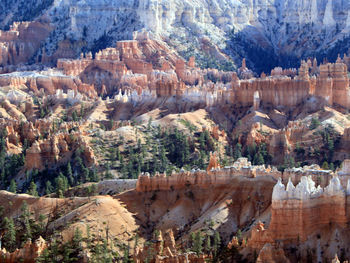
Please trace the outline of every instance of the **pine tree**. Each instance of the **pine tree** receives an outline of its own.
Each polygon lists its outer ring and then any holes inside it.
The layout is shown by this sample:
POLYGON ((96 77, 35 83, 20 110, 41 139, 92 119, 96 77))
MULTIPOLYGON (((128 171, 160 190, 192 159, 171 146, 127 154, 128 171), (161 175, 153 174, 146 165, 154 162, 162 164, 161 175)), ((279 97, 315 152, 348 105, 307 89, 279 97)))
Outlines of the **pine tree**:
POLYGON ((199 231, 194 234, 193 247, 193 251, 198 255, 200 255, 202 253, 203 247, 203 239, 202 235, 200 231, 199 231))
POLYGON ((16 231, 13 219, 5 217, 4 220, 4 225, 5 233, 3 237, 4 245, 4 247, 11 251, 14 250, 16 243, 16 231))
POLYGON ((45 222, 46 216, 42 214, 40 214, 38 220, 39 232, 41 236, 44 233, 45 229, 45 222))
POLYGON ((74 122, 78 121, 77 111, 76 113, 75 109, 72 113, 72 119, 74 122))
POLYGON ((264 160, 263 155, 259 152, 258 152, 254 155, 253 164, 256 165, 263 165, 265 163, 264 160))
POLYGON ((234 150, 234 156, 233 156, 235 160, 236 160, 241 157, 242 157, 242 145, 239 143, 237 143, 234 150))
POLYGON ((100 179, 98 174, 96 168, 92 168, 92 170, 91 168, 89 172, 90 174, 90 180, 93 182, 98 182, 100 179))
POLYGON ((31 181, 29 188, 27 192, 28 194, 33 196, 38 197, 37 187, 35 183, 33 182, 35 181, 31 181))
POLYGON ((70 162, 68 162, 67 167, 67 177, 69 181, 70 184, 73 185, 74 185, 74 181, 73 174, 70 162))
POLYGON ((129 245, 128 245, 124 247, 124 254, 122 262, 125 263, 129 263, 129 245))
POLYGON ((329 166, 327 161, 324 161, 322 165, 322 169, 325 170, 329 170, 329 166))
POLYGON ((27 240, 32 238, 32 231, 30 221, 30 214, 27 202, 25 201, 24 200, 21 209, 21 211, 22 213, 20 217, 20 221, 22 225, 23 232, 22 233, 22 240, 25 244, 27 241, 27 240))
POLYGON ((52 193, 53 191, 54 190, 52 185, 50 181, 47 181, 46 184, 45 189, 45 193, 48 195, 52 193))
POLYGON ((205 249, 206 253, 208 254, 210 253, 212 249, 211 244, 211 239, 209 235, 208 235, 206 240, 205 249))
POLYGON ((59 198, 63 198, 64 192, 68 189, 69 185, 68 180, 61 172, 58 177, 55 179, 56 183, 56 192, 59 198))
POLYGON ((214 255, 215 256, 217 255, 219 248, 221 244, 221 240, 219 232, 215 232, 213 245, 214 255))
POLYGON ((13 193, 16 193, 17 191, 17 185, 14 179, 12 179, 10 183, 9 191, 13 193))

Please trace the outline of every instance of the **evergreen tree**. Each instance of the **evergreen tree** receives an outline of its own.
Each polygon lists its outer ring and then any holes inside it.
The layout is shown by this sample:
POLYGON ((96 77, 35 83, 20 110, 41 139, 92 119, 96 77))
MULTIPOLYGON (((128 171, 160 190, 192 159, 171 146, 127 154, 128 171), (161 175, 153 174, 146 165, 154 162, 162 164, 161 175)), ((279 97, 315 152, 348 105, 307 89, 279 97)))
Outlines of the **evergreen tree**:
POLYGON ((242 157, 242 145, 239 143, 238 142, 235 146, 234 152, 234 156, 233 156, 235 160, 236 160, 241 157, 242 157))
POLYGON ((44 233, 45 229, 45 222, 46 216, 42 214, 40 214, 38 219, 38 223, 39 229, 38 229, 41 236, 44 233))
POLYGON ((50 181, 47 181, 46 184, 45 189, 45 193, 48 195, 52 193, 53 191, 54 190, 52 185, 50 181))
POLYGON ((258 152, 254 155, 253 164, 256 165, 263 165, 265 163, 263 155, 259 152, 258 152))
POLYGON ((30 214, 27 202, 25 201, 24 200, 21 209, 21 211, 22 213, 20 217, 20 221, 22 226, 22 240, 25 244, 27 241, 27 240, 32 238, 32 231, 30 221, 30 214))
POLYGON ((74 122, 78 121, 77 111, 76 113, 75 109, 72 113, 72 119, 74 122))
POLYGON ((202 235, 200 231, 199 231, 194 234, 193 247, 193 251, 198 255, 200 255, 202 253, 203 247, 203 239, 202 235))
POLYGON ((10 183, 9 191, 13 193, 16 193, 17 191, 17 185, 14 179, 12 179, 10 183))
POLYGON ((56 192, 59 198, 63 198, 63 196, 65 192, 68 188, 69 186, 68 180, 61 172, 58 177, 55 179, 56 185, 56 192))
POLYGON ((215 232, 214 236, 214 240, 213 245, 214 256, 216 256, 219 250, 219 248, 221 244, 221 240, 219 232, 215 232))
POLYGON ((90 172, 90 180, 93 182, 98 182, 100 180, 99 176, 95 167, 91 169, 90 168, 89 174, 90 172))
POLYGON ((14 222, 12 218, 9 218, 5 217, 4 220, 4 227, 5 233, 3 237, 4 247, 11 251, 12 251, 15 249, 16 243, 16 231, 14 222))
POLYGON ((38 197, 37 187, 35 183, 33 182, 35 181, 31 181, 29 188, 27 192, 28 194, 33 196, 38 197))
POLYGON ((125 244, 124 249, 124 254, 122 262, 124 263, 128 263, 130 262, 129 259, 130 255, 129 257, 129 252, 130 248, 128 244, 127 247, 125 244))
POLYGON ((211 239, 209 235, 208 235, 206 240, 205 249, 206 253, 208 254, 210 253, 212 249, 211 244, 211 239))
POLYGON ((329 166, 327 161, 324 161, 322 165, 322 169, 325 170, 329 170, 329 166))
POLYGON ((70 184, 73 185, 74 185, 74 181, 73 174, 70 162, 68 162, 67 165, 67 170, 66 168, 67 172, 67 177, 69 181, 70 184))

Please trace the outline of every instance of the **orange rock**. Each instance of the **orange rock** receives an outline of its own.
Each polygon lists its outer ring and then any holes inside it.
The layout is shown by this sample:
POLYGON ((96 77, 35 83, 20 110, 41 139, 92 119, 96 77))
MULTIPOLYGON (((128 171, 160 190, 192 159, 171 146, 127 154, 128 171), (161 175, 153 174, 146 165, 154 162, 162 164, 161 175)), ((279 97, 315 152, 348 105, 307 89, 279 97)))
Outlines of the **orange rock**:
POLYGON ((210 172, 204 171, 199 171, 187 172, 183 171, 179 173, 175 173, 170 176, 162 175, 157 175, 152 177, 148 174, 141 174, 138 179, 136 185, 136 191, 140 192, 157 191, 167 191, 171 190, 184 189, 190 185, 194 185, 198 187, 206 189, 211 187, 214 183, 217 186, 230 184, 235 177, 246 177, 250 178, 257 177, 264 177, 264 176, 277 179, 282 177, 282 173, 275 169, 271 169, 271 167, 266 168, 263 166, 251 166, 250 162, 248 162, 246 158, 241 158, 236 161, 232 167, 223 168, 215 170, 211 170, 210 172))
POLYGON ((206 255, 200 255, 198 256, 194 253, 179 253, 176 248, 176 244, 172 230, 167 230, 163 235, 161 231, 159 231, 159 236, 154 240, 152 245, 146 246, 142 249, 137 251, 134 255, 134 263, 141 263, 146 261, 146 258, 149 262, 156 263, 175 263, 179 262, 200 263, 205 263, 210 257, 206 255))
POLYGON ((48 22, 14 22, 11 26, 9 31, 0 31, 0 66, 16 65, 22 63, 26 63, 39 49, 42 41, 47 38, 52 29, 48 22))
POLYGON ((47 247, 46 241, 41 237, 39 237, 33 244, 30 240, 25 244, 23 248, 19 249, 17 249, 13 252, 12 253, 8 252, 4 249, 0 250, 0 263, 15 263, 19 262, 28 263, 34 263, 37 261, 36 260, 47 247))
POLYGON ((264 245, 264 246, 261 250, 256 261, 258 263, 289 263, 290 261, 285 255, 283 249, 278 247, 272 246, 272 245, 268 243, 264 245))
POLYGON ((216 169, 220 168, 220 164, 218 162, 217 158, 216 153, 210 153, 210 157, 209 162, 207 169, 207 172, 211 171, 212 169, 216 169))

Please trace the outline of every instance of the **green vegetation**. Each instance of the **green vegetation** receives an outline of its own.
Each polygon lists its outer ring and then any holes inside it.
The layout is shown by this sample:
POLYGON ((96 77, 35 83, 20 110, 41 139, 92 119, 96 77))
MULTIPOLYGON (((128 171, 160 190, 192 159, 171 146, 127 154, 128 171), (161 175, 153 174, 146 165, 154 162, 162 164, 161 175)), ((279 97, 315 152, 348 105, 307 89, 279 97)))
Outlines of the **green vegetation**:
POLYGON ((318 119, 312 118, 311 123, 309 128, 311 129, 309 130, 313 130, 319 127, 321 123, 320 122, 318 119))
MULTIPOLYGON (((248 145, 245 150, 243 156, 248 158, 249 161, 251 161, 253 165, 271 164, 272 158, 272 156, 268 153, 267 149, 267 145, 264 143, 257 145, 254 142, 252 145, 248 145)), ((234 153, 237 158, 240 154, 241 150, 241 148, 240 144, 237 144, 234 153)))
POLYGON ((188 61, 191 56, 195 57, 196 63, 197 66, 203 69, 207 69, 208 68, 221 70, 226 71, 234 71, 236 68, 235 64, 230 60, 220 60, 211 55, 208 55, 208 54, 196 49, 194 45, 190 45, 187 50, 178 53, 188 61))
MULTIPOLYGON (((177 129, 161 129, 160 127, 154 128, 149 125, 143 130, 144 142, 139 138, 136 144, 126 144, 123 138, 119 138, 115 146, 109 148, 106 154, 107 158, 105 165, 107 176, 111 169, 116 170, 125 178, 137 178, 141 172, 148 172, 153 175, 157 172, 170 174, 174 170, 178 170, 183 167, 188 170, 193 168, 206 169, 209 159, 209 153, 217 150, 217 141, 212 137, 208 131, 197 132, 194 126, 189 122, 184 120, 180 121, 189 129, 189 134, 177 129)), ((135 137, 138 138, 139 132, 135 126, 135 137)), ((95 144, 101 144, 102 148, 102 142, 96 139, 95 144)))
POLYGON ((0 131, 0 189, 8 189, 8 187, 10 191, 16 193, 17 189, 16 183, 12 180, 13 175, 15 175, 20 169, 24 164, 25 156, 25 148, 24 148, 22 153, 17 155, 15 154, 10 155, 7 153, 6 144, 7 132, 4 128, 4 130, 0 131))
POLYGON ((21 207, 21 214, 17 217, 13 218, 3 217, 4 208, 0 206, 0 230, 3 234, 2 242, 2 247, 6 248, 7 250, 12 252, 17 248, 22 247, 30 239, 35 240, 41 236, 45 236, 46 226, 44 222, 46 216, 40 215, 36 219, 34 216, 28 209, 28 204, 24 201, 21 207))

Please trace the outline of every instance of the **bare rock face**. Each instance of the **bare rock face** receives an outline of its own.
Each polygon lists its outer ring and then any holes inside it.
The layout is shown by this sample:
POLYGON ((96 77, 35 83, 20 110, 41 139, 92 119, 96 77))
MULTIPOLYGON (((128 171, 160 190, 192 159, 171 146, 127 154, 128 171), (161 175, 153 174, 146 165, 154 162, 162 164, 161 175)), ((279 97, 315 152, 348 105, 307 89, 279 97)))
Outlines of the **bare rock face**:
MULTIPOLYGON (((349 180, 345 189, 342 185, 341 181, 336 174, 329 182, 327 186, 323 188, 319 185, 317 186, 310 176, 305 176, 301 177, 300 181, 295 187, 290 178, 286 186, 279 179, 273 190, 272 196, 271 215, 271 220, 267 229, 261 221, 253 227, 248 238, 247 247, 260 252, 257 262, 288 262, 282 250, 298 242, 303 250, 307 248, 302 244, 322 231, 323 238, 321 242, 326 244, 328 236, 332 236, 334 232, 336 236, 339 231, 346 231, 347 222, 349 222, 348 208, 349 180)), ((330 259, 337 251, 337 249, 329 248, 324 250, 322 257, 330 259)), ((302 256, 303 259, 306 255, 302 256)))
POLYGON ((12 253, 8 252, 4 249, 0 250, 0 263, 15 263, 19 262, 30 263, 34 263, 37 261, 36 260, 47 247, 47 244, 45 240, 41 237, 39 237, 33 244, 30 240, 25 244, 23 248, 19 249, 17 249, 13 252, 12 253))
POLYGON ((277 248, 272 245, 268 243, 264 245, 264 246, 260 251, 260 252, 256 261, 256 263, 290 263, 290 260, 287 258, 286 257, 282 248, 277 248))
POLYGON ((47 38, 51 30, 51 26, 47 23, 35 22, 15 22, 11 27, 9 31, 0 31, 0 66, 15 65, 21 63, 25 63, 37 52, 40 47, 41 41, 47 38))
POLYGON ((16 120, 20 120, 25 121, 26 119, 25 115, 17 109, 17 107, 9 102, 8 100, 4 100, 2 103, 2 107, 6 110, 11 117, 16 120))
POLYGON ((85 139, 82 135, 78 133, 72 134, 62 134, 57 135, 53 135, 50 139, 35 141, 31 147, 27 150, 26 154, 25 169, 30 170, 34 169, 43 170, 47 166, 52 166, 63 160, 66 160, 77 148, 81 147, 83 150, 82 154, 84 158, 85 163, 88 167, 92 166, 96 162, 94 154, 92 149, 89 145, 85 139))
MULTIPOLYGON (((208 106, 219 105, 223 103, 227 103, 242 107, 252 107, 257 111, 260 106, 279 108, 286 110, 290 110, 302 104, 311 97, 315 96, 329 105, 340 105, 350 109, 350 100, 348 94, 349 80, 347 76, 347 66, 340 58, 333 64, 329 63, 322 65, 318 69, 316 61, 302 61, 298 74, 296 69, 287 69, 277 68, 272 71, 270 77, 253 78, 251 72, 247 67, 244 59, 239 70, 240 79, 233 73, 226 73, 215 70, 203 70, 196 67, 195 59, 192 57, 188 63, 182 59, 167 46, 163 41, 154 39, 145 33, 141 35, 136 35, 134 40, 117 42, 116 48, 108 48, 97 53, 92 60, 92 54, 82 55, 80 59, 74 60, 60 59, 56 66, 66 74, 80 78, 82 82, 95 87, 97 92, 103 95, 115 94, 115 87, 122 85, 124 93, 128 90, 137 94, 134 98, 128 97, 127 102, 133 100, 138 102, 144 100, 142 93, 154 94, 161 98, 168 98, 174 96, 188 99, 194 103, 203 102, 208 106)), ((90 91, 83 94, 89 94, 94 93, 90 91)), ((76 84, 78 89, 81 85, 76 84)), ((46 87, 42 82, 41 86, 46 87)), ((345 62, 347 57, 343 57, 345 62)))
POLYGON ((158 39, 151 39, 147 33, 134 34, 135 40, 117 42, 116 47, 102 50, 95 54, 94 59, 92 53, 82 54, 80 59, 59 59, 56 67, 64 73, 26 74, 7 74, 0 77, 1 85, 19 87, 26 86, 37 95, 42 90, 47 94, 53 95, 62 90, 67 93, 71 91, 77 92, 91 98, 96 98, 98 94, 103 96, 116 97, 118 101, 137 103, 143 102, 158 98, 167 98, 174 97, 187 100, 194 104, 201 103, 206 106, 215 106, 228 104, 237 108, 244 107, 252 107, 255 111, 262 107, 267 108, 272 107, 284 111, 290 111, 303 104, 315 96, 320 102, 330 106, 339 105, 346 108, 350 108, 350 99, 348 90, 349 80, 347 75, 346 56, 343 60, 339 58, 335 64, 328 63, 317 67, 317 62, 302 61, 298 74, 296 69, 285 69, 277 68, 272 71, 270 76, 264 75, 260 78, 254 78, 248 74, 249 70, 244 59, 239 72, 240 80, 235 73, 208 69, 203 70, 196 67, 196 60, 192 57, 189 62, 185 61, 164 42, 158 39), (118 90, 123 93, 117 95, 118 90), (120 99, 121 95, 126 98, 120 99))
POLYGON ((236 161, 232 167, 219 168, 216 157, 212 155, 212 163, 214 166, 209 165, 208 167, 214 168, 207 171, 198 171, 186 172, 184 171, 177 174, 175 173, 170 176, 166 176, 165 174, 158 174, 152 177, 148 174, 141 174, 138 179, 136 186, 136 191, 141 192, 145 192, 163 190, 168 191, 178 189, 185 189, 187 185, 195 185, 201 188, 210 188, 213 183, 218 186, 229 184, 234 177, 244 177, 251 178, 258 177, 281 178, 283 174, 275 169, 271 169, 271 167, 266 168, 263 166, 251 166, 250 162, 248 162, 246 158, 241 158, 236 161))
POLYGON ((342 227, 345 227, 347 221, 346 204, 346 195, 339 179, 336 175, 330 182, 328 186, 324 189, 319 186, 316 189, 315 182, 309 177, 302 177, 300 182, 296 187, 289 181, 285 190, 283 183, 279 181, 274 188, 271 212, 271 221, 269 229, 274 240, 284 240, 287 242, 298 240, 305 241, 310 234, 315 232, 316 230, 333 223, 337 224, 342 227), (284 223, 277 222, 283 218, 284 223))
POLYGON ((142 249, 138 251, 134 256, 134 262, 139 263, 145 262, 166 263, 180 262, 199 263, 203 263, 208 261, 209 257, 205 255, 201 255, 197 256, 196 254, 192 253, 181 253, 176 249, 176 245, 173 232, 171 229, 164 231, 164 235, 160 230, 159 235, 158 235, 151 246, 146 246, 142 249))
POLYGON ((208 172, 214 169, 219 169, 220 167, 216 154, 217 153, 210 153, 210 158, 209 163, 207 168, 207 172, 208 172))

